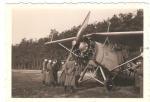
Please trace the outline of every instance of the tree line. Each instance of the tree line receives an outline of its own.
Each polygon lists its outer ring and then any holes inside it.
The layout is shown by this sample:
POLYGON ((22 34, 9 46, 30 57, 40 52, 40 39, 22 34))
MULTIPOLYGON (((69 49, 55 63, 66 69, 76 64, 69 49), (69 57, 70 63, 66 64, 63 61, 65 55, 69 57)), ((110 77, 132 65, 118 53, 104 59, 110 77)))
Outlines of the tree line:
MULTIPOLYGON (((12 45, 12 68, 15 69, 40 69, 42 66, 42 62, 44 58, 54 59, 65 60, 68 54, 68 52, 58 45, 54 46, 45 46, 44 43, 51 40, 51 39, 56 40, 71 37, 76 36, 77 33, 81 25, 77 25, 79 26, 73 26, 72 28, 59 33, 56 29, 51 29, 50 35, 48 37, 44 37, 37 40, 33 40, 33 39, 28 40, 25 38, 21 39, 23 40, 18 44, 14 45, 12 45)), ((139 31, 143 30, 143 11, 144 10, 140 9, 136 11, 136 14, 131 13, 127 13, 125 14, 121 13, 117 15, 114 15, 109 19, 97 22, 92 24, 88 24, 87 28, 85 29, 83 33, 86 34, 98 32, 106 32, 108 27, 108 22, 111 22, 111 26, 109 30, 110 32, 125 31, 139 31)))

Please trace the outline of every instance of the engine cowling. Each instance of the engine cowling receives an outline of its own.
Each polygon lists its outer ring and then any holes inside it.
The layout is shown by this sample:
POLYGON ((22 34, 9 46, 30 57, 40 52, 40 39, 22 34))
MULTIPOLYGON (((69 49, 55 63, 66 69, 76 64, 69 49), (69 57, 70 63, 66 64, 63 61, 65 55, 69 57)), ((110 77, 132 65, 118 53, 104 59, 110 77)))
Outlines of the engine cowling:
POLYGON ((88 50, 88 44, 85 42, 80 42, 79 46, 79 50, 82 52, 84 52, 88 50))

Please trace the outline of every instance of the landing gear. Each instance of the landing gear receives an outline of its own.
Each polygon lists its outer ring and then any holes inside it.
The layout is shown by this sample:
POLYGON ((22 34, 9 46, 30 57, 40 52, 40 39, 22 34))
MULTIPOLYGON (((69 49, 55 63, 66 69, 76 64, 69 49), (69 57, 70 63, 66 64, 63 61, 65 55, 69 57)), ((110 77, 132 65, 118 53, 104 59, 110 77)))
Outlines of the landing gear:
POLYGON ((113 81, 112 77, 110 77, 106 80, 105 85, 107 90, 110 91, 113 89, 113 81))

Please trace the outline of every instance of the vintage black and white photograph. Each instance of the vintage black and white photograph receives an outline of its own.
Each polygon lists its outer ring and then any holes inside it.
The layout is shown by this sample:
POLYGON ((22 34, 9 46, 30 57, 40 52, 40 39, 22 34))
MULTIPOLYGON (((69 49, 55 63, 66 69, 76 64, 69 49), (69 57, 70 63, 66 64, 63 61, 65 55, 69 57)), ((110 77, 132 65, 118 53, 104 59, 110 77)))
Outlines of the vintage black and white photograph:
POLYGON ((12 32, 11 71, 11 97, 14 98, 143 98, 143 85, 144 87, 143 78, 144 71, 143 66, 143 42, 144 30, 143 25, 144 13, 144 9, 142 8, 130 6, 121 7, 106 5, 107 6, 98 5, 94 6, 90 5, 82 5, 78 4, 66 5, 61 4, 57 5, 50 4, 45 6, 19 6, 13 7, 11 12, 12 32))

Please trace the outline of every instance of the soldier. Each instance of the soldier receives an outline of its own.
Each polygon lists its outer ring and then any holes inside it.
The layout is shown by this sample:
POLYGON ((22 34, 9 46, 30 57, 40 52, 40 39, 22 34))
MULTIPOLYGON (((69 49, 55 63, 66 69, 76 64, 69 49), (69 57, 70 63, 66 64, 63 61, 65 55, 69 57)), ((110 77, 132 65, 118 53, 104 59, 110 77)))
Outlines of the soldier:
POLYGON ((46 73, 46 69, 48 61, 47 59, 44 59, 42 66, 42 72, 41 70, 42 76, 42 83, 45 84, 46 73))
POLYGON ((65 74, 66 76, 64 85, 65 91, 66 93, 66 91, 70 91, 72 93, 74 91, 75 85, 75 61, 68 61, 68 63, 66 63, 65 68, 65 74), (67 90, 68 89, 70 90, 67 90))
POLYGON ((56 60, 53 62, 52 69, 53 67, 53 73, 55 84, 56 85, 58 85, 58 79, 57 74, 59 70, 60 66, 60 62, 56 60))
POLYGON ((63 86, 65 82, 65 77, 66 77, 65 73, 64 69, 65 71, 65 66, 64 62, 60 63, 62 64, 62 71, 59 78, 59 84, 63 86))
POLYGON ((46 78, 46 84, 49 85, 53 85, 54 87, 54 78, 53 74, 52 63, 51 64, 52 61, 50 59, 47 65, 46 78))
POLYGON ((78 81, 80 77, 81 71, 82 70, 80 66, 80 65, 75 62, 75 86, 78 87, 79 85, 78 81))

